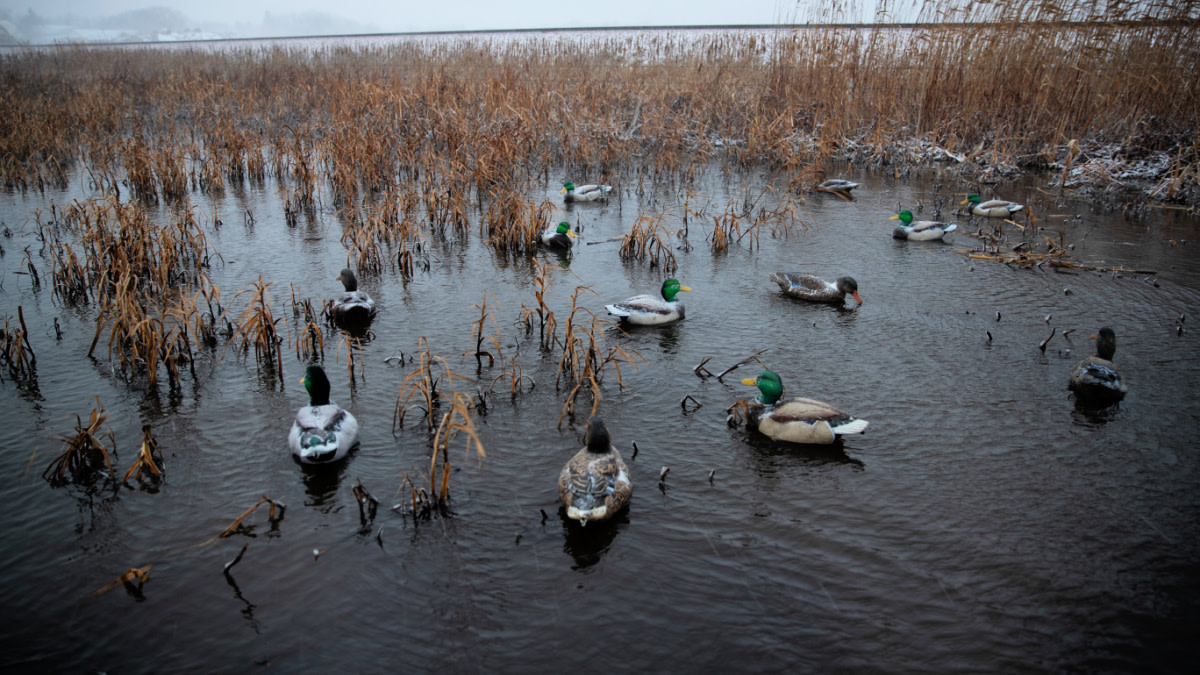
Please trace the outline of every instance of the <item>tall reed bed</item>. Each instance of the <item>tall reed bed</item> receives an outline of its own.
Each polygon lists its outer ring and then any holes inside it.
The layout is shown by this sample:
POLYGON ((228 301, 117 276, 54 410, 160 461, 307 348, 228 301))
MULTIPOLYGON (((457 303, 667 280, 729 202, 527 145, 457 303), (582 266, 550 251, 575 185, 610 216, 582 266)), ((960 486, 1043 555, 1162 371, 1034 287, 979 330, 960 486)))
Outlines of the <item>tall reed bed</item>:
MULTIPOLYGON (((323 202, 338 207, 394 198, 415 189, 420 213, 435 234, 464 234, 470 212, 561 165, 573 173, 609 175, 638 167, 656 181, 682 180, 715 158, 744 167, 764 163, 786 168, 786 180, 836 157, 888 165, 960 157, 988 167, 1045 167, 1065 160, 1069 141, 1120 144, 1130 153, 1169 152, 1172 196, 1196 196, 1197 125, 1200 91, 1193 84, 1200 42, 1194 39, 1200 4, 1003 1, 969 5, 933 0, 919 4, 915 25, 781 28, 771 32, 742 31, 512 38, 465 37, 383 42, 366 46, 121 49, 58 47, 8 53, 0 59, 0 179, 19 190, 63 183, 81 159, 97 188, 130 191, 140 200, 177 200, 189 188, 212 192, 271 173, 287 183, 284 199, 294 215, 323 202)), ((847 11, 818 18, 858 20, 847 11)))

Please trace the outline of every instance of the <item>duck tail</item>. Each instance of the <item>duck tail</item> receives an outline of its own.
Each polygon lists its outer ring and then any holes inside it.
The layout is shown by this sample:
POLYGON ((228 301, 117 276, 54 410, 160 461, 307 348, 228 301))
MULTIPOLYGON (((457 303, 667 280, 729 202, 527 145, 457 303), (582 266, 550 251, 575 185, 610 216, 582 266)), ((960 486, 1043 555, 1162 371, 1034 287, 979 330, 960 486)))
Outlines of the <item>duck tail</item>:
POLYGON ((833 425, 834 432, 839 435, 863 433, 869 424, 867 420, 851 418, 839 424, 833 425))

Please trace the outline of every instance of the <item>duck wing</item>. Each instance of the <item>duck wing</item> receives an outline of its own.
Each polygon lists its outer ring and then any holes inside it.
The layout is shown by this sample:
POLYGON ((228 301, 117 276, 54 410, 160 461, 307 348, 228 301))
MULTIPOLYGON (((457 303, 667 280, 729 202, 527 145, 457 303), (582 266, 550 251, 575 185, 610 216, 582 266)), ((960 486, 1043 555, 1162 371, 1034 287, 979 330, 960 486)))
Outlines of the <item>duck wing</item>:
POLYGON ((808 398, 793 398, 782 403, 776 404, 769 414, 773 421, 782 424, 793 422, 801 422, 811 424, 825 421, 837 434, 860 433, 868 426, 868 422, 857 418, 828 404, 808 398))
POLYGON ((627 317, 634 314, 658 314, 667 315, 677 310, 676 303, 668 303, 662 299, 648 294, 643 294, 606 306, 606 310, 611 314, 621 317, 627 317))

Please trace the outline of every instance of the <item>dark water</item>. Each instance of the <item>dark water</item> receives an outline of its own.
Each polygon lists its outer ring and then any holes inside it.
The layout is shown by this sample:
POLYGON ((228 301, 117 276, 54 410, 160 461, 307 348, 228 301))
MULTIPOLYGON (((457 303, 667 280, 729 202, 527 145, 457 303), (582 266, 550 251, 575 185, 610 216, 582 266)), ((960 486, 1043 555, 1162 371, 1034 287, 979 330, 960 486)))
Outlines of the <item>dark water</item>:
MULTIPOLYGON (((362 423, 361 447, 339 471, 305 473, 284 445, 291 416, 307 399, 298 381, 305 367, 285 345, 282 382, 222 349, 202 357, 177 392, 123 383, 105 359, 87 359, 96 310, 61 307, 50 292, 32 213, 85 194, 0 194, 0 219, 13 235, 2 240, 0 309, 13 320, 22 305, 38 361, 36 390, 6 377, 0 387, 3 410, 3 665, 15 670, 138 672, 439 668, 453 672, 582 670, 876 671, 1189 671, 1200 663, 1200 460, 1197 455, 1200 304, 1196 218, 1153 208, 1140 220, 1078 202, 1049 200, 1034 181, 1006 189, 1004 196, 1033 204, 1040 222, 1075 244, 1074 260, 1155 270, 1157 274, 1064 273, 968 259, 959 249, 979 246, 965 217, 951 244, 897 242, 889 237, 895 208, 952 196, 921 176, 904 182, 863 175, 857 202, 813 194, 789 232, 713 254, 706 243, 712 219, 691 222, 688 250, 676 249, 688 319, 672 327, 605 334, 606 344, 638 352, 647 362, 606 378, 601 410, 634 475, 632 508, 615 523, 577 531, 559 518, 554 484, 560 467, 581 444, 583 416, 557 427, 565 393, 554 388, 559 352, 542 353, 517 322, 521 310, 536 305, 531 264, 494 255, 473 228, 466 240, 429 245, 430 268, 405 281, 392 271, 360 279, 381 309, 352 390, 338 338, 327 339, 326 356, 335 396, 362 423), (486 289, 506 360, 515 358, 537 388, 514 399, 497 392, 477 422, 488 456, 478 463, 455 445, 451 515, 417 523, 387 507, 409 500, 403 476, 427 470, 431 437, 417 424, 391 432, 396 394, 411 369, 387 357, 418 352, 421 337, 456 370, 487 387, 501 367, 476 371, 470 334, 486 289), (868 431, 837 448, 785 448, 726 425, 725 408, 753 392, 736 381, 758 371, 747 365, 719 382, 692 372, 703 359, 717 373, 758 350, 794 394, 823 399, 872 422, 868 431), (95 395, 110 413, 121 473, 133 462, 143 423, 151 423, 166 458, 167 480, 158 490, 51 488, 39 475, 78 415, 88 416, 95 395), (1093 351, 1088 335, 1104 324, 1115 327, 1130 395, 1103 413, 1077 410, 1065 385, 1071 364, 1093 351), (766 277, 777 269, 856 277, 865 303, 854 312, 782 298, 766 277), (273 526, 263 508, 245 520, 251 531, 204 545, 264 494, 288 506, 273 526), (153 565, 140 598, 119 588, 91 597, 128 568, 153 565), (363 529, 351 487, 359 480, 383 502, 375 521, 363 529), (40 292, 22 272, 26 246, 44 275, 40 292), (228 578, 221 571, 248 540, 250 548, 228 578), (1056 328, 1044 354, 1037 347, 1056 328)), ((260 275, 272 282, 276 315, 290 319, 288 283, 299 297, 332 297, 347 256, 331 214, 289 229, 274 189, 197 199, 198 209, 225 222, 207 235, 226 263, 211 271, 226 303, 260 275)), ((563 324, 575 286, 588 309, 660 286, 662 269, 619 259, 617 242, 582 244, 555 274, 548 302, 563 324)), ((620 186, 612 203, 575 206, 566 215, 593 242, 626 232, 641 210, 665 208, 677 227, 681 194, 620 186)), ((762 189, 762 176, 726 176, 716 169, 696 187, 716 211, 762 189)), ((558 185, 530 185, 531 195, 555 197, 558 185)))

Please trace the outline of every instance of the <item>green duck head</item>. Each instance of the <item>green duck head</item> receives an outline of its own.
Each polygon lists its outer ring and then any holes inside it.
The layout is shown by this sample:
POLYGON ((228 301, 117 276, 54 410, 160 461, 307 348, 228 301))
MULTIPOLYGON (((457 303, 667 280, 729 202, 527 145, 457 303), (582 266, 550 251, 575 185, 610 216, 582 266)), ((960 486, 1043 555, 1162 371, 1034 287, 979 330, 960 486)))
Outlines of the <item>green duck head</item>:
POLYGON ((677 293, 681 291, 689 292, 693 289, 689 287, 681 285, 678 280, 672 278, 664 281, 661 290, 662 297, 668 302, 674 302, 676 298, 677 293))
POLYGON ((563 189, 560 191, 564 193, 570 192, 575 190, 575 185, 571 182, 567 182, 563 184, 563 189))
POLYGON ((909 210, 902 210, 897 214, 889 218, 893 220, 901 220, 906 226, 910 225, 913 221, 913 213, 909 210))
POLYGON ((300 382, 304 384, 310 396, 310 406, 314 406, 328 405, 330 402, 330 383, 322 367, 318 365, 311 365, 307 367, 305 376, 300 382))
POLYGON ((775 373, 766 369, 755 378, 748 378, 741 380, 742 384, 754 386, 757 386, 760 392, 758 399, 761 403, 768 405, 772 405, 779 400, 783 393, 783 386, 780 377, 775 373))
POLYGON ((959 204, 964 205, 968 203, 975 205, 981 204, 981 197, 976 193, 970 193, 964 201, 959 204))

